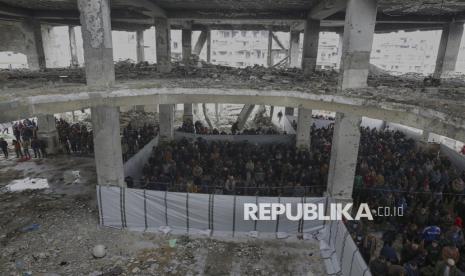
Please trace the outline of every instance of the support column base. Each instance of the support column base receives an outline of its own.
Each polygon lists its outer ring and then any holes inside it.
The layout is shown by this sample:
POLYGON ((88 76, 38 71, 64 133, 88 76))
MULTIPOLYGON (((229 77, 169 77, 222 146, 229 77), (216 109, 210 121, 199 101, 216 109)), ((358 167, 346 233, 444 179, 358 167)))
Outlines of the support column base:
POLYGON ((58 134, 55 130, 55 132, 41 132, 37 133, 37 135, 38 139, 45 142, 46 144, 46 150, 47 154, 57 154, 59 149, 58 138, 58 134))
POLYGON ((312 74, 316 69, 316 58, 303 58, 302 61, 302 67, 304 76, 308 76, 312 74))

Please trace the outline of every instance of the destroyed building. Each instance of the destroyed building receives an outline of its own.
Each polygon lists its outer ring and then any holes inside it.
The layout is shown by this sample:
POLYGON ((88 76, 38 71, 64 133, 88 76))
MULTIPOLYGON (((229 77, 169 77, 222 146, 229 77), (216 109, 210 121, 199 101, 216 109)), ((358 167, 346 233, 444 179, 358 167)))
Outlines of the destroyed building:
MULTIPOLYGON (((0 122, 6 130, 23 120, 33 118, 34 137, 44 142, 51 158, 30 162, 7 159, 0 164, 0 189, 13 180, 24 178, 24 183, 46 171, 56 190, 51 194, 29 191, 19 194, 1 193, 5 223, 0 232, 0 242, 6 249, 0 253, 0 275, 18 275, 139 275, 373 275, 348 224, 341 221, 293 221, 282 218, 276 222, 247 222, 242 220, 243 204, 248 202, 299 203, 345 203, 353 201, 354 181, 363 150, 360 146, 367 120, 376 120, 375 131, 412 130, 417 142, 435 148, 437 156, 452 155, 450 164, 465 164, 457 149, 465 143, 465 78, 455 72, 465 21, 465 3, 458 0, 431 1, 419 0, 288 0, 281 1, 91 0, 0 0, 0 50, 20 53, 26 55, 28 70, 5 69, 0 71, 0 122), (243 148, 255 153, 269 144, 286 143, 304 151, 312 151, 312 133, 317 128, 315 115, 317 110, 335 113, 327 129, 332 138, 323 145, 329 158, 322 189, 307 190, 305 184, 300 196, 276 192, 269 194, 202 192, 194 161, 184 190, 170 190, 158 183, 157 189, 149 189, 138 184, 149 164, 158 169, 158 157, 163 155, 171 162, 170 152, 191 147, 183 141, 191 139, 197 157, 208 143, 223 145, 246 143, 243 148), (398 31, 441 30, 441 35, 434 73, 427 78, 411 75, 393 76, 370 63, 374 34, 398 31), (238 68, 212 64, 211 30, 250 31, 267 32, 267 66, 236 64, 238 68), (85 132, 92 145, 90 156, 68 156, 62 152, 63 143, 57 125, 56 114, 91 109, 85 132), (255 110, 255 118, 268 132, 250 131, 235 135, 207 130, 203 134, 196 130, 216 128, 209 117, 206 104, 241 104, 241 109, 230 133, 241 132, 255 110), (45 53, 50 52, 42 26, 69 26, 70 68, 47 68, 45 53), (342 43, 339 70, 321 70, 317 65, 320 32, 335 32, 342 43), (112 30, 136 32, 137 62, 114 62, 112 30), (139 145, 138 152, 122 162, 127 150, 122 129, 127 131, 128 126, 147 127, 154 116, 158 118, 150 142, 139 145), (175 126, 177 104, 183 104, 182 122, 193 124, 201 115, 206 126, 197 127, 194 133, 181 133, 175 126), (145 60, 144 31, 154 27, 156 64, 145 60), (171 55, 171 30, 182 30, 180 61, 171 55), (288 48, 284 47, 274 32, 289 32, 288 48), (79 66, 77 40, 82 41, 84 64, 79 66), (134 110, 146 115, 120 115, 125 110, 134 110), (76 39, 75 26, 80 26, 82 38, 76 39), (453 148, 445 147, 444 141, 452 142, 453 148), (301 33, 303 40, 302 54, 299 48, 301 33), (433 139, 444 144, 428 145, 433 139), (201 32, 194 42, 192 32, 201 32), (279 44, 279 50, 273 50, 272 43, 279 44), (202 51, 206 52, 205 60, 199 57, 202 51)), ((216 105, 216 122, 223 116, 216 105)), ((160 177, 167 177, 171 172, 167 170, 160 177)), ((301 187, 292 182, 294 191, 301 187)))

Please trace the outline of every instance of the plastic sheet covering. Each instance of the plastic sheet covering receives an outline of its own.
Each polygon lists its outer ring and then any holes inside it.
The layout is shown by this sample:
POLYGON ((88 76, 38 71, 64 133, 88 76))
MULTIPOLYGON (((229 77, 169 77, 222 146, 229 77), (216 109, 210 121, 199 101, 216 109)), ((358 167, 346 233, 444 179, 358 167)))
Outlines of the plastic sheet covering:
POLYGON ((320 241, 320 247, 322 258, 324 261, 328 275, 360 276, 370 276, 372 275, 369 269, 360 253, 358 248, 352 238, 343 221, 329 221, 325 224, 325 228, 321 232, 323 233, 323 237, 320 241))
POLYGON ((458 171, 461 172, 465 170, 465 155, 463 155, 453 149, 452 149, 445 145, 441 144, 440 149, 441 149, 441 153, 448 157, 449 159, 458 171))
POLYGON ((139 180, 142 175, 142 170, 144 166, 148 161, 151 155, 153 147, 158 145, 159 136, 157 136, 148 143, 140 150, 134 155, 126 162, 124 164, 124 173, 125 177, 130 176, 135 180, 139 180))
POLYGON ((278 231, 282 237, 283 233, 290 235, 295 235, 299 233, 314 233, 323 228, 323 221, 291 221, 286 219, 285 215, 280 215, 277 220, 269 221, 262 221, 244 220, 244 203, 259 203, 263 202, 270 203, 303 203, 324 203, 326 199, 322 198, 241 196, 169 192, 149 190, 133 189, 110 186, 97 186, 97 192, 100 220, 100 225, 117 228, 127 228, 131 230, 156 232, 168 228, 173 234, 205 234, 221 236, 249 235, 256 230, 260 236, 269 237, 277 237, 278 231))

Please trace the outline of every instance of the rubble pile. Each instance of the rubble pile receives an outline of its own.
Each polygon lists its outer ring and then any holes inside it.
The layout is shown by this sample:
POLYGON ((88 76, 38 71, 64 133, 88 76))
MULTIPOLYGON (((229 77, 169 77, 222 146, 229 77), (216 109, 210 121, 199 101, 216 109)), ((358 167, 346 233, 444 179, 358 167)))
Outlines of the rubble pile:
MULTIPOLYGON (((170 87, 170 80, 176 79, 171 85, 186 87, 226 87, 235 88, 295 90, 299 91, 310 88, 322 92, 333 90, 337 87, 338 75, 337 71, 318 71, 308 76, 304 77, 302 70, 297 68, 269 68, 257 65, 251 67, 239 68, 210 64, 203 62, 199 62, 195 65, 174 62, 170 73, 157 73, 157 65, 146 62, 135 63, 130 60, 115 62, 115 71, 116 79, 121 81, 136 80, 167 80, 170 87)), ((85 70, 81 68, 49 68, 41 71, 17 70, 0 70, 0 86, 7 88, 14 88, 27 87, 34 83, 40 84, 85 83, 85 70)), ((456 76, 440 83, 431 82, 428 77, 417 74, 408 74, 400 76, 394 76, 375 66, 370 65, 369 85, 374 88, 387 86, 394 87, 419 88, 432 86, 451 87, 463 87, 465 82, 465 76, 456 76)))
MULTIPOLYGON (((128 60, 115 63, 115 71, 116 79, 120 80, 177 79, 185 79, 188 81, 193 81, 193 86, 203 84, 222 85, 226 82, 227 84, 246 86, 250 88, 254 88, 263 89, 270 85, 288 89, 299 89, 297 86, 305 87, 305 84, 311 83, 315 86, 324 88, 334 85, 337 78, 337 73, 330 71, 317 72, 308 77, 304 77, 301 70, 296 68, 268 68, 256 65, 252 67, 238 68, 202 63, 197 63, 200 65, 192 66, 177 62, 173 63, 172 72, 164 74, 157 72, 157 65, 146 62, 134 63, 128 60)), ((85 83, 85 73, 83 68, 74 69, 72 68, 63 68, 55 69, 49 68, 41 71, 17 70, 0 70, 0 86, 7 88, 16 88, 27 87, 34 83, 41 84, 47 83, 51 84, 72 83, 85 83)), ((176 80, 176 84, 180 80, 176 80)))

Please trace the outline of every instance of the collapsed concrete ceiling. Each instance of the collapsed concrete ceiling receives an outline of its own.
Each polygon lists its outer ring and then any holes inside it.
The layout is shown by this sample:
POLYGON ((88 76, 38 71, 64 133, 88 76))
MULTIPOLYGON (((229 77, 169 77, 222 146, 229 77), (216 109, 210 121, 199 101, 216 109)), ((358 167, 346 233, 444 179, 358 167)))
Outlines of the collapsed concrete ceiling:
MULTIPOLYGON (((333 31, 340 32, 344 21, 346 0, 189 0, 111 0, 113 29, 135 30, 148 28, 153 25, 153 17, 168 17, 173 29, 179 29, 184 21, 192 21, 194 29, 203 29, 207 27, 214 29, 231 29, 256 30, 271 29, 277 31, 287 31, 291 27, 297 30, 303 30, 303 23, 308 16, 320 20, 324 31, 333 31)), ((442 23, 454 20, 465 21, 465 0, 445 0, 441 1, 419 0, 378 0, 378 20, 379 26, 377 31, 435 29, 439 29, 442 23)), ((46 24, 59 25, 79 25, 79 13, 77 7, 77 0, 0 0, 0 20, 20 20, 24 18, 35 18, 46 24)))

